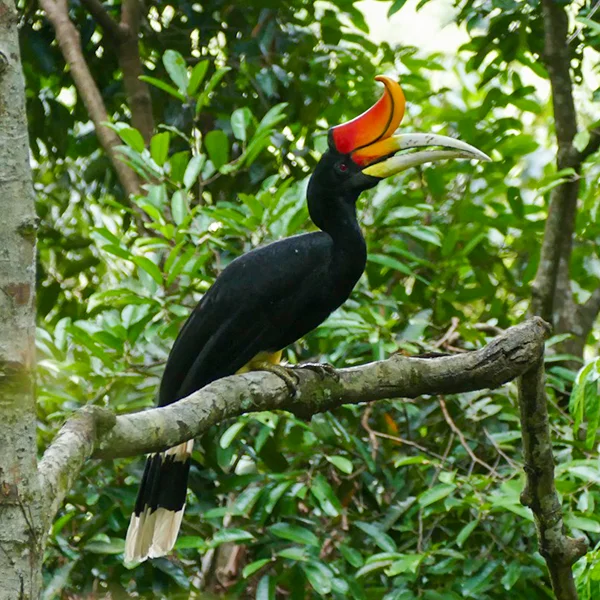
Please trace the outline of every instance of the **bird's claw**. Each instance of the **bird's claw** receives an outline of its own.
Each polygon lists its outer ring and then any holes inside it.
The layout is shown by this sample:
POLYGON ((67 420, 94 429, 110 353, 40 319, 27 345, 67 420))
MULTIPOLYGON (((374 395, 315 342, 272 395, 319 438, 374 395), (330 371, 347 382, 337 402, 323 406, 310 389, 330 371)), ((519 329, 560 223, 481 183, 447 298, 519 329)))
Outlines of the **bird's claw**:
POLYGON ((286 385, 292 397, 298 397, 298 384, 300 380, 299 376, 290 368, 285 367, 281 365, 266 362, 255 365, 256 370, 262 370, 273 373, 281 379, 286 385))

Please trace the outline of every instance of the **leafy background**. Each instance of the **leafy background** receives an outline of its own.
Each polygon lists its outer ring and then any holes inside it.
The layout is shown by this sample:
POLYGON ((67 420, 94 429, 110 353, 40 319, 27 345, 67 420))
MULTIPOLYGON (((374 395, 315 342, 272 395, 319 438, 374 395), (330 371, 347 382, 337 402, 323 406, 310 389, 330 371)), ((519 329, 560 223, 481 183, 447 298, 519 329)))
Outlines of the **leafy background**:
MULTIPOLYGON (((147 9, 139 42, 157 125, 149 147, 131 125, 118 63, 110 42, 78 1, 71 2, 71 16, 122 147, 122 156, 144 180, 144 194, 129 201, 120 188, 62 60, 50 26, 34 2, 23 2, 22 44, 40 229, 38 270, 40 451, 48 444, 67 415, 88 402, 125 413, 151 406, 171 343, 192 308, 230 260, 255 246, 311 229, 305 203, 306 180, 324 148, 327 127, 359 114, 378 96, 373 77, 382 71, 399 77, 409 102, 403 131, 433 131, 459 137, 491 154, 493 162, 426 165, 383 183, 360 199, 359 211, 370 254, 367 269, 349 301, 322 326, 285 351, 289 363, 318 359, 342 368, 396 354, 474 349, 526 316, 551 190, 574 174, 554 169, 552 110, 547 97, 547 75, 539 60, 543 36, 538 1, 457 2, 456 18, 470 38, 455 56, 373 42, 362 12, 351 0, 232 3, 221 0, 173 3, 156 1, 147 9)), ((129 570, 122 565, 123 542, 141 473, 142 459, 88 463, 54 525, 46 563, 44 598, 185 598, 202 596, 300 599, 318 597, 397 600, 539 599, 552 597, 530 512, 518 502, 523 485, 520 428, 513 384, 498 390, 346 407, 305 422, 285 413, 255 413, 224 423, 196 442, 186 516, 175 553, 129 570)), ((564 335, 550 340, 547 361, 558 486, 570 531, 588 537, 593 548, 600 539, 600 478, 596 434, 600 413, 600 363, 594 358, 600 334, 596 328, 588 337, 587 365, 560 350, 564 335)), ((594 156, 585 165, 571 274, 578 299, 584 300, 597 287, 600 269, 597 183, 600 165, 594 156)), ((578 17, 583 28, 573 46, 574 71, 582 97, 584 125, 591 125, 598 93, 586 86, 583 55, 600 47, 598 17, 582 4, 578 17)), ((600 550, 593 550, 576 566, 580 597, 592 599, 600 594, 600 550)), ((403 10, 404 0, 389 5, 390 14, 403 10)), ((105 5, 116 14, 119 3, 105 5)))

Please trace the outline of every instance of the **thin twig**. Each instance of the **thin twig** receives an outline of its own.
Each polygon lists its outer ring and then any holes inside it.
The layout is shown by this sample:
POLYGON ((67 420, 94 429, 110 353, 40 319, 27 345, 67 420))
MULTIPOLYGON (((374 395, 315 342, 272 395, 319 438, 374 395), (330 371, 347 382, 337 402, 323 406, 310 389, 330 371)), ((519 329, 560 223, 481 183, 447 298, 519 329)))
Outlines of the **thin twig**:
POLYGON ((451 325, 442 338, 441 338, 433 344, 433 347, 438 348, 442 347, 452 336, 458 327, 460 322, 457 317, 452 317, 451 321, 451 325))
POLYGON ((483 430, 486 436, 492 444, 500 456, 502 456, 512 468, 517 469, 519 468, 519 464, 514 461, 504 452, 493 438, 486 428, 484 426, 483 430))
POLYGON ((413 441, 381 432, 376 431, 372 430, 374 436, 394 441, 400 444, 408 445, 414 447, 418 449, 422 452, 429 455, 434 457, 444 462, 445 461, 444 457, 424 447, 413 441))
POLYGON ((448 411, 444 398, 440 395, 439 400, 440 407, 447 423, 458 437, 461 444, 471 458, 473 462, 478 464, 488 470, 493 475, 500 478, 500 474, 492 467, 488 463, 477 457, 468 444, 462 432, 452 419, 448 411))
POLYGON ((362 415, 361 420, 361 424, 362 426, 368 434, 370 442, 371 448, 371 455, 373 460, 375 460, 379 444, 377 440, 376 433, 370 426, 368 422, 372 411, 372 405, 368 405, 362 415))

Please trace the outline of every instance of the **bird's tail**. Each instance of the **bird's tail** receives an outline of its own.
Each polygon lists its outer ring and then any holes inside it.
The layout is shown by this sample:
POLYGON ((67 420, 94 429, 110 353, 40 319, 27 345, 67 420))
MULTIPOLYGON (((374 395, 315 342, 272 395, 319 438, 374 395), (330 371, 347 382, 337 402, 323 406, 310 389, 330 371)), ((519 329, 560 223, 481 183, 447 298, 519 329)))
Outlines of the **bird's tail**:
POLYGON ((173 548, 180 528, 184 511, 191 454, 193 447, 193 439, 163 452, 149 456, 146 463, 134 510, 132 514, 126 538, 125 549, 125 563, 139 562, 151 558, 165 555, 173 548))

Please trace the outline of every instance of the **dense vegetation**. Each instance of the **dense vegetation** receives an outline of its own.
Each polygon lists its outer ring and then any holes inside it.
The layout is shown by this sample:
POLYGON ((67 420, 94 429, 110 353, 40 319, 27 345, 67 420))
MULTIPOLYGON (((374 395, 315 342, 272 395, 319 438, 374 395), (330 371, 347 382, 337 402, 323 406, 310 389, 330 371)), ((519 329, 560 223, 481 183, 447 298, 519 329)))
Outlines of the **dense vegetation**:
MULTIPOLYGON (((67 415, 89 402, 124 413, 152 406, 167 351, 192 307, 231 259, 257 245, 311 229, 304 198, 307 179, 325 145, 327 128, 363 111, 379 93, 372 79, 378 72, 397 75, 409 102, 402 130, 433 131, 460 137, 493 156, 491 164, 456 162, 414 169, 362 196, 359 208, 369 251, 368 268, 349 301, 322 326, 285 352, 289 363, 317 360, 343 367, 387 357, 394 353, 461 352, 475 347, 527 316, 551 195, 578 178, 579 209, 559 280, 573 291, 573 307, 584 306, 600 284, 599 161, 593 151, 595 92, 586 86, 583 56, 600 48, 600 21, 587 4, 574 5, 568 59, 581 97, 578 151, 590 150, 580 167, 555 168, 555 118, 548 96, 548 59, 543 60, 544 25, 538 0, 461 1, 456 14, 471 38, 457 55, 426 55, 415 48, 373 44, 361 11, 349 0, 234 3, 154 2, 141 19, 139 49, 152 106, 141 120, 124 89, 119 47, 98 18, 94 1, 71 2, 70 15, 79 30, 85 58, 122 144, 119 154, 137 175, 139 193, 129 198, 98 140, 82 95, 74 86, 43 10, 26 0, 21 31, 40 230, 38 268, 40 449, 48 444, 67 415)), ((122 565, 123 541, 141 473, 142 459, 88 463, 54 525, 46 564, 46 597, 186 598, 202 589, 221 597, 311 597, 451 600, 460 598, 533 600, 552 597, 530 512, 518 502, 523 483, 519 420, 513 384, 494 391, 347 407, 305 422, 285 413, 254 413, 217 427, 196 443, 186 516, 176 553, 129 570, 122 565)), ((600 335, 591 325, 573 342, 558 291, 553 313, 556 335, 550 340, 546 357, 559 490, 568 527, 589 537, 592 548, 600 541, 600 475, 596 438, 600 409, 600 362, 594 360, 600 335), (585 343, 589 358, 567 406, 585 343)), ((576 566, 581 599, 600 596, 600 551, 593 551, 576 566)), ((122 5, 115 0, 104 13, 118 19, 122 5)), ((404 1, 395 0, 389 12, 401 11, 404 1)))

